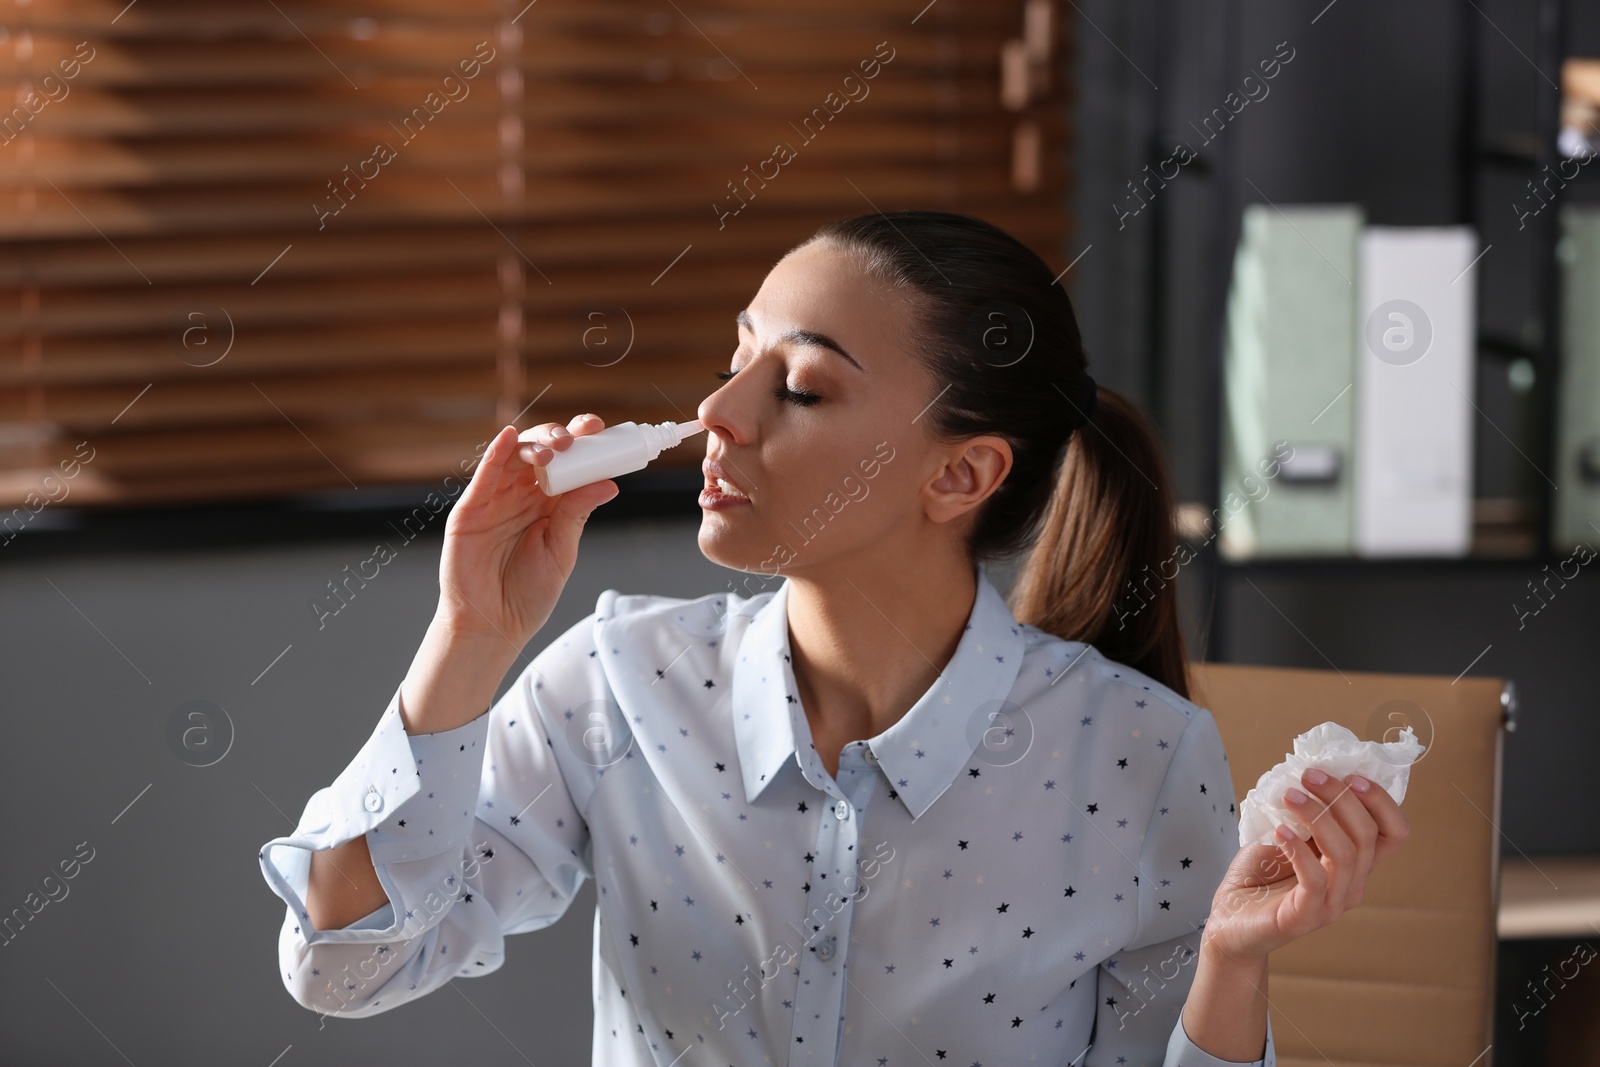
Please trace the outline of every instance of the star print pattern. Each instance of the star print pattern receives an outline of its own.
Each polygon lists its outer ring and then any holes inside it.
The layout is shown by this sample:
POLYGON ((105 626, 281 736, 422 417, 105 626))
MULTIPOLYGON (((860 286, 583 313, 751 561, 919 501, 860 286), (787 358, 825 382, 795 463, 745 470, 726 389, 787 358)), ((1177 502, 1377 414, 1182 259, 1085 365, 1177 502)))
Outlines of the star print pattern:
MULTIPOLYGON (((565 913, 585 878, 596 880, 593 1063, 640 1067, 676 1059, 734 1066, 1069 1062, 1085 1066, 1237 1067, 1193 1045, 1180 1021, 1211 899, 1238 846, 1232 782, 1212 714, 1133 669, 1017 621, 979 566, 977 595, 955 655, 926 693, 889 729, 843 746, 835 776, 822 766, 790 667, 785 584, 750 598, 724 593, 689 599, 603 592, 593 613, 550 643, 487 713, 453 731, 407 736, 396 691, 370 739, 332 785, 313 794, 294 833, 261 848, 263 875, 288 908, 278 942, 284 985, 301 1006, 357 1019, 389 1010, 460 977, 491 973, 504 963, 504 936, 548 927, 565 913), (332 847, 364 833, 391 902, 343 929, 314 930, 303 905, 310 850, 332 847), (984 741, 1002 699, 1009 717, 1000 754, 984 741), (612 733, 604 760, 587 743, 595 721, 612 733)), ((1276 1067, 1270 1023, 1263 1056, 1250 1067, 1276 1067)))

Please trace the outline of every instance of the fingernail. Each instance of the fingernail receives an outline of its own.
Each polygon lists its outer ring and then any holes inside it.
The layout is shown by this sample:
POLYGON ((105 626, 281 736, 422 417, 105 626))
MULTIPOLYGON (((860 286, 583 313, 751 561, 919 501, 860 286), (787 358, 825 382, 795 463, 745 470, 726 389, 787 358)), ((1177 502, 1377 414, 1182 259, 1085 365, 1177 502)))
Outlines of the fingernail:
POLYGON ((1315 785, 1320 785, 1327 781, 1327 774, 1317 769, 1313 768, 1306 771, 1304 779, 1308 784, 1315 785))
POLYGON ((1371 783, 1364 778, 1358 775, 1352 775, 1349 782, 1352 789, 1364 793, 1368 791, 1371 783))
POLYGON ((561 437, 570 436, 569 431, 564 428, 559 426, 554 428, 551 432, 551 437, 561 437))
POLYGON ((1285 798, 1291 803, 1296 804, 1304 804, 1307 798, 1306 795, 1297 789, 1291 787, 1285 791, 1285 798))
POLYGON ((1280 824, 1276 830, 1276 835, 1280 841, 1287 842, 1296 839, 1296 835, 1284 824, 1280 824))

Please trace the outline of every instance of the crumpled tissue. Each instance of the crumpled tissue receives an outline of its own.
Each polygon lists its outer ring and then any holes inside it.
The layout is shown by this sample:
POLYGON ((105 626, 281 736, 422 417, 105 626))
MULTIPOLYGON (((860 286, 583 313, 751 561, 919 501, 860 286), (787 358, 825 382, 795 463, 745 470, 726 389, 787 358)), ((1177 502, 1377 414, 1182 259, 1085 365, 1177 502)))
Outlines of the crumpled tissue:
POLYGON ((1398 741, 1384 742, 1360 740, 1351 730, 1334 722, 1324 722, 1294 738, 1294 750, 1286 759, 1262 775, 1243 800, 1239 810, 1240 845, 1276 845, 1275 830, 1279 823, 1287 824, 1304 841, 1311 833, 1309 824, 1301 820, 1283 798, 1285 790, 1292 786, 1305 791, 1300 776, 1313 765, 1336 779, 1357 773, 1382 786, 1397 803, 1403 802, 1412 765, 1425 749, 1409 725, 1400 731, 1398 741))

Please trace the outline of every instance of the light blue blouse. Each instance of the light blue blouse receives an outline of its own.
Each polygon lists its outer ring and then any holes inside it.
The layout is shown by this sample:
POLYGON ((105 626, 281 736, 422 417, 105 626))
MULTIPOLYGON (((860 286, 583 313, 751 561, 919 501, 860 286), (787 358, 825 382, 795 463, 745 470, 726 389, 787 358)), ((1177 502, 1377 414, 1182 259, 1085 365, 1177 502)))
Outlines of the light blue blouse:
MULTIPOLYGON (((692 599, 603 592, 593 613, 549 644, 489 711, 455 730, 406 735, 396 692, 367 742, 331 785, 312 795, 295 830, 259 850, 264 878, 289 907, 279 937, 279 970, 292 997, 308 1009, 360 1018, 396 1008, 457 978, 488 974, 503 964, 505 935, 542 929, 563 915, 585 878, 596 878, 593 1063, 619 1066, 908 1064, 1217 1067, 1228 1064, 1190 1042, 1180 1019, 1213 895, 1238 847, 1235 794, 1220 735, 1210 712, 1088 646, 1018 623, 979 565, 977 594, 958 648, 938 679, 905 715, 882 733, 844 746, 835 779, 818 759, 790 666, 785 583, 752 597, 723 592, 692 599), (390 903, 344 929, 313 930, 303 903, 311 850, 331 848, 363 833, 390 903)), ((1270 1023, 1259 1067, 1275 1065, 1270 1023)))

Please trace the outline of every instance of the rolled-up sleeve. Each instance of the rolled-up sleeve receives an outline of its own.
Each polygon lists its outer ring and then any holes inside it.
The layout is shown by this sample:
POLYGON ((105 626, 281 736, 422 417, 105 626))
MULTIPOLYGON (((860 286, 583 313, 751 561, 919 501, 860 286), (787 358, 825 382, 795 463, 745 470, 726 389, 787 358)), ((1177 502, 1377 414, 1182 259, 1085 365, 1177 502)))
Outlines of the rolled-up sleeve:
POLYGON ((564 647, 591 616, 536 658, 490 710, 460 727, 431 734, 406 734, 398 688, 369 738, 332 784, 313 793, 293 833, 267 842, 258 852, 264 878, 287 907, 279 938, 279 972, 297 1003, 316 1012, 360 1018, 392 1009, 442 986, 454 976, 491 974, 504 960, 504 935, 546 927, 564 914, 585 878, 592 876, 587 824, 573 800, 554 749, 539 688, 565 658, 564 647), (304 903, 312 852, 334 847, 365 834, 375 872, 389 902, 346 927, 318 930, 304 903))
POLYGON ((1276 1067, 1269 1017, 1263 1057, 1252 1061, 1223 1060, 1195 1046, 1182 1025, 1181 1012, 1194 980, 1202 930, 1211 910, 1212 900, 1239 848, 1233 786, 1219 731, 1209 710, 1189 704, 1190 720, 1179 739, 1142 840, 1139 861, 1140 923, 1130 943, 1098 967, 1095 1036, 1084 1067, 1276 1067))

